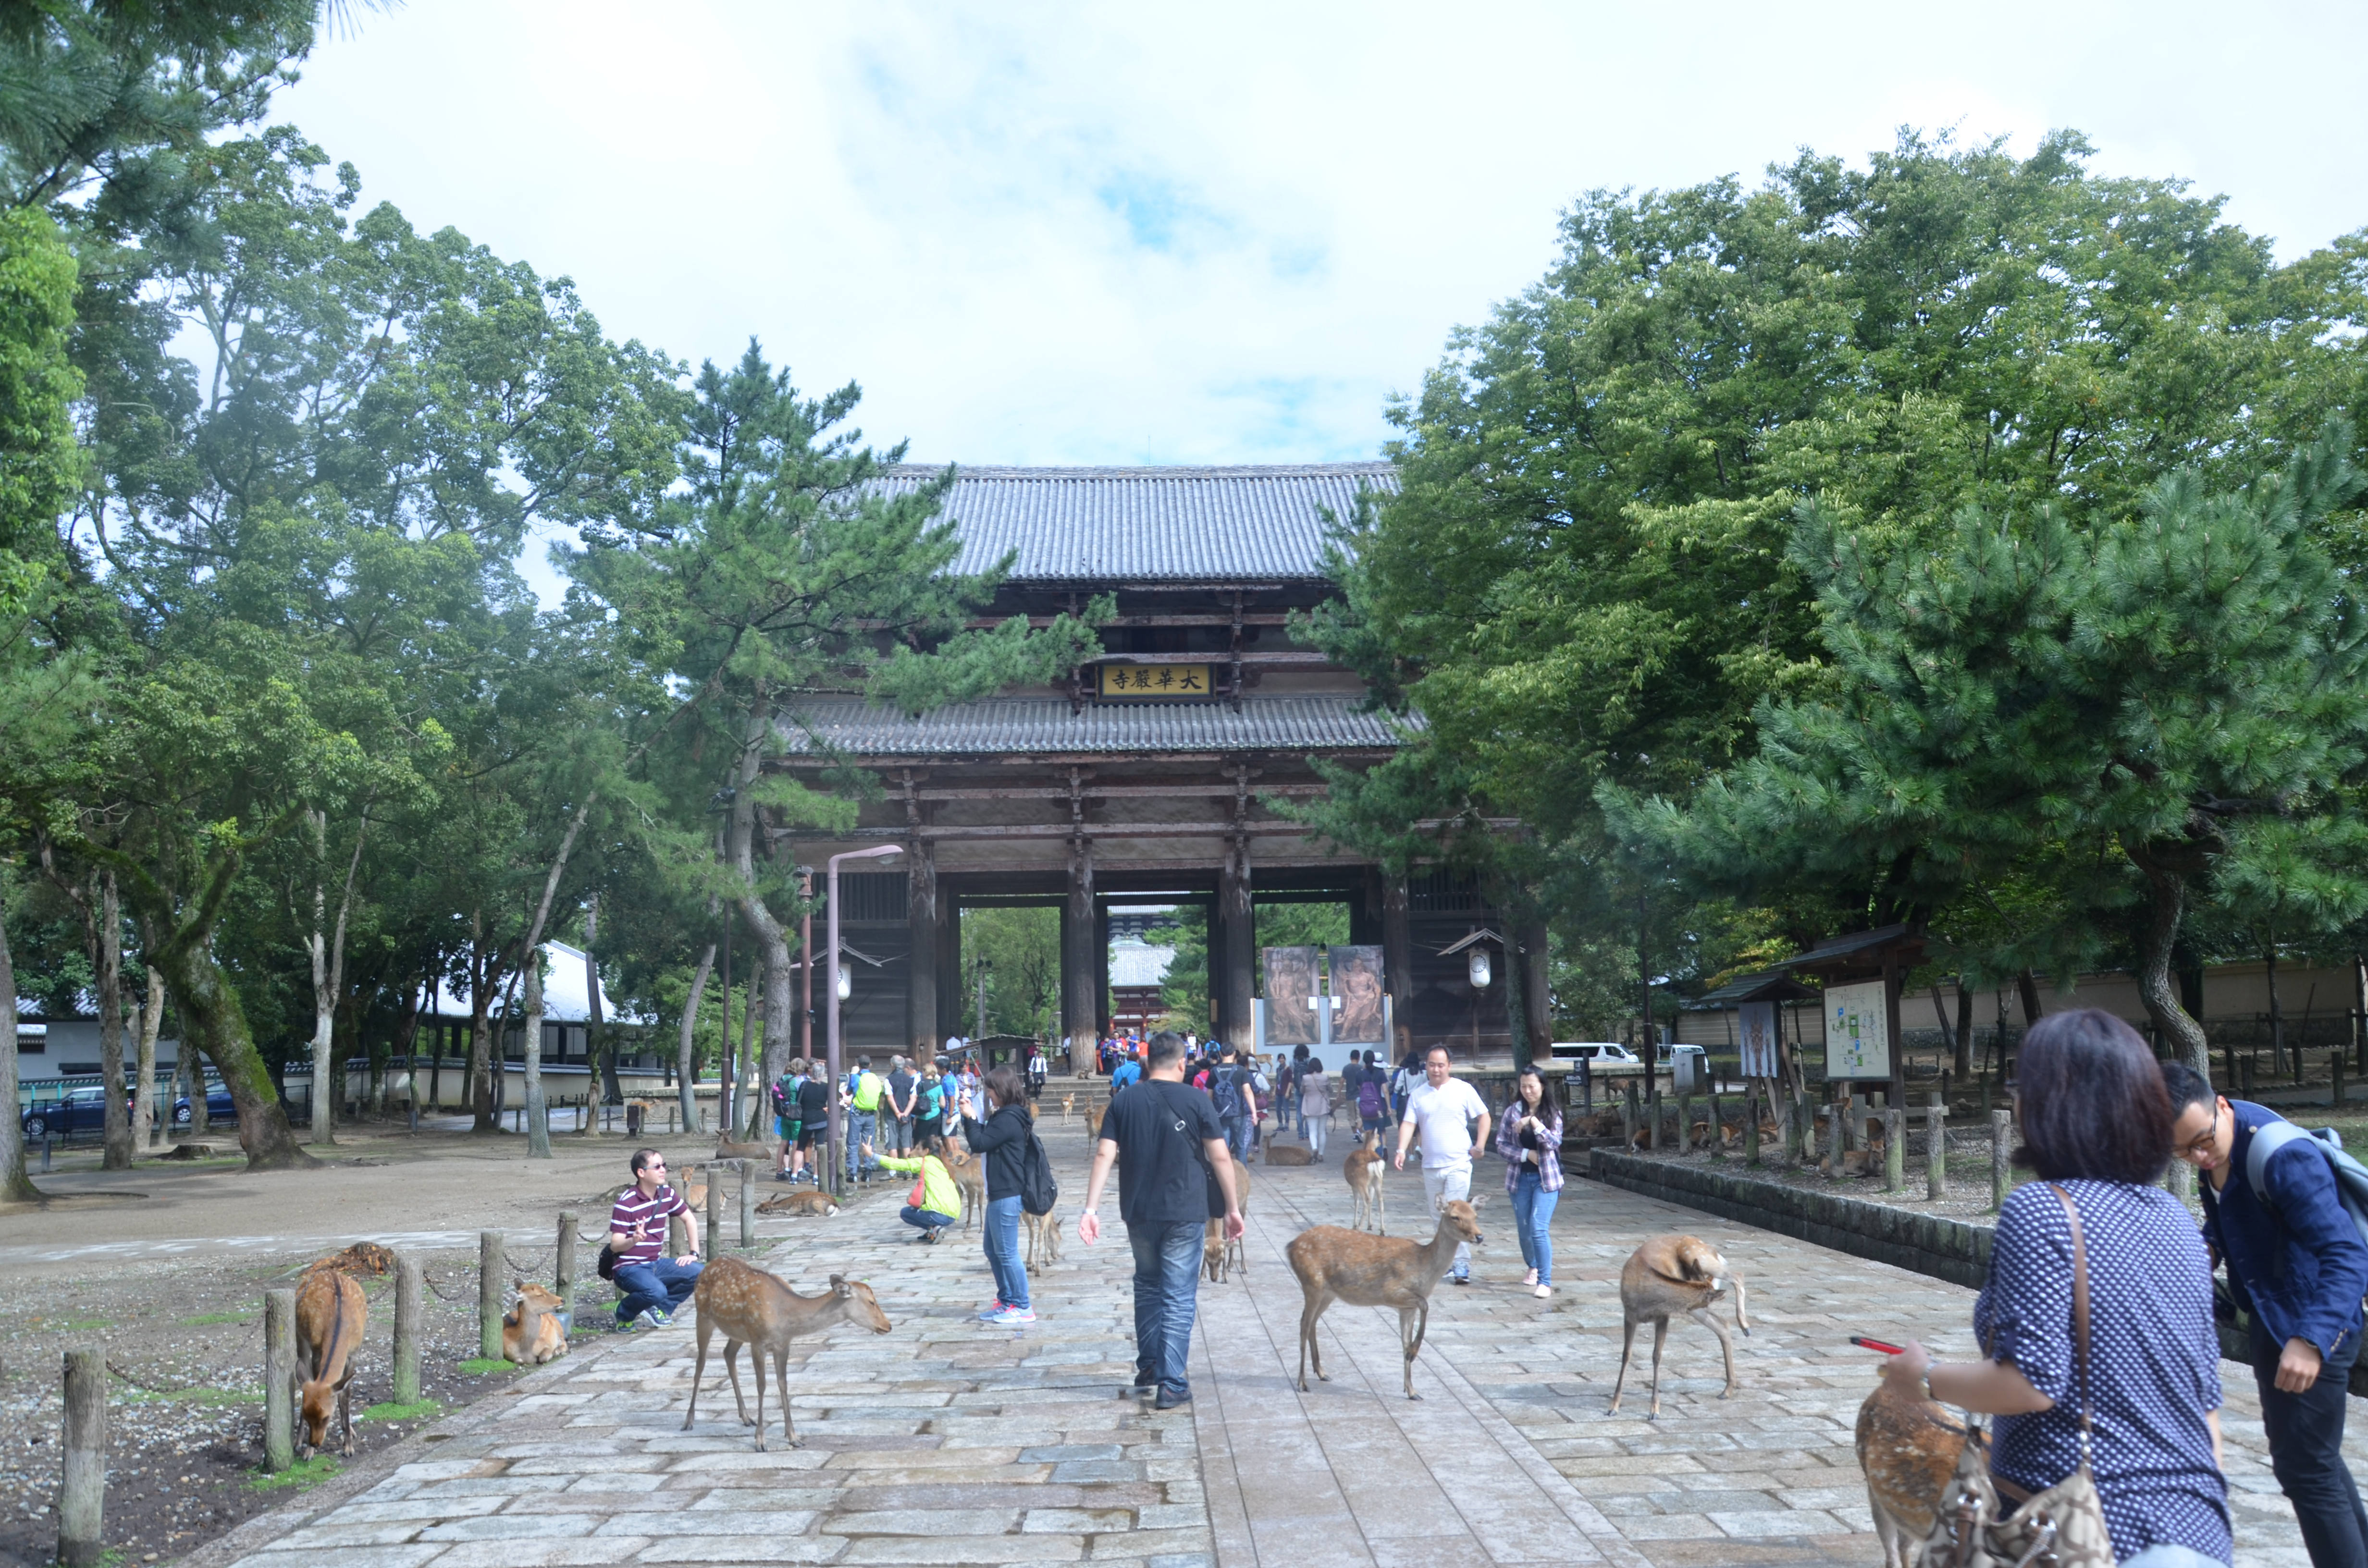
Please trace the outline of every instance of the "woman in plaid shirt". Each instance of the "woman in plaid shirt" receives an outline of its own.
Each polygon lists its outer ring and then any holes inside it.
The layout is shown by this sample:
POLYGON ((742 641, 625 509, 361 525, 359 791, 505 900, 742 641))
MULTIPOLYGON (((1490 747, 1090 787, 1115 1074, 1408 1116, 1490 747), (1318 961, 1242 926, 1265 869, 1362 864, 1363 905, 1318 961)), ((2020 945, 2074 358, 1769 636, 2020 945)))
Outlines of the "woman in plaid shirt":
POLYGON ((1524 1281, 1540 1300, 1552 1295, 1552 1253, 1549 1225, 1565 1181, 1558 1154, 1565 1131, 1561 1109, 1537 1066, 1523 1066, 1516 1079, 1516 1095, 1498 1121, 1494 1147, 1508 1161, 1506 1186, 1512 1203, 1520 1248, 1528 1272, 1524 1281))

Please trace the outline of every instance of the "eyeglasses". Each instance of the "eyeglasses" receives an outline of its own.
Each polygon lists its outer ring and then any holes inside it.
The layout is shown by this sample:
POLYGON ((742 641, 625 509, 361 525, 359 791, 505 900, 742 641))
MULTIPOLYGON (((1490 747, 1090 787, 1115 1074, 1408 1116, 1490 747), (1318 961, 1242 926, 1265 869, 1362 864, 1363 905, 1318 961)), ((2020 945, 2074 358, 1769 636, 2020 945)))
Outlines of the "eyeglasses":
POLYGON ((2215 1098, 2210 1122, 2205 1132, 2179 1148, 2175 1153, 2195 1162, 2216 1153, 2216 1132, 2218 1118, 2219 1101, 2215 1098))

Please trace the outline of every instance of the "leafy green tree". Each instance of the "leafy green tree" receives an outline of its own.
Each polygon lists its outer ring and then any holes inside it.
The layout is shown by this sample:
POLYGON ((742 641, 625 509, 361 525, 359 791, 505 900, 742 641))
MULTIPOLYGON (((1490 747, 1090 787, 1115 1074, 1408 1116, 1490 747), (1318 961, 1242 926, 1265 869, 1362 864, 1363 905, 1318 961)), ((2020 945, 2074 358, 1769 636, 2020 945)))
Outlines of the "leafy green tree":
POLYGON ((1755 900, 1814 885, 1865 890, 1867 919, 1927 923, 1934 913, 2018 876, 2035 876, 2076 915, 2135 906, 2139 990, 2151 1019, 2180 1057, 2207 1071, 2205 1037, 2173 985, 2172 959, 2188 909, 2202 897, 2290 907, 2323 929, 2368 911, 2368 829, 2353 804, 2368 754, 2368 623, 2321 539, 2328 518, 2362 490, 2348 428, 2340 427, 2245 491, 2214 491, 2192 470, 2158 481, 2130 517, 2083 530, 2052 505, 2008 520, 1969 508, 1931 552, 1879 554, 1823 507, 1803 507, 1791 555, 1815 585, 1833 679, 1822 693, 1761 704, 1756 753, 1685 801, 1635 800, 1606 784, 1601 801, 1624 836, 1668 858, 1695 886, 1755 900))
POLYGON ((1059 1004, 1061 966, 1059 910, 1041 908, 977 908, 962 912, 962 1033, 981 1031, 974 1006, 981 971, 985 971, 987 1008, 983 1032, 1045 1038, 1056 1028, 1059 1004))
MULTIPOLYGON (((2026 157, 1909 134, 1859 171, 1807 153, 1749 190, 1733 177, 1666 193, 1589 193, 1565 217, 1563 257, 1537 285, 1451 342, 1447 358, 1394 414, 1403 492, 1363 517, 1344 519, 1343 606, 1307 623, 1310 634, 1364 672, 1389 708, 1422 719, 1404 753, 1361 778, 1342 777, 1317 823, 1387 858, 1447 855, 1569 922, 1674 895, 1658 870, 1620 859, 1596 805, 1599 784, 1680 795, 1750 754, 1760 701, 1808 696, 1827 677, 1812 585, 1789 550, 1795 506, 1813 498, 1874 558, 1941 546, 1963 506, 2001 514, 2049 503, 2076 532, 2129 516, 2161 476, 2191 465, 2219 488, 2272 468, 2314 436, 2328 409, 2359 403, 2365 242, 2356 234, 2289 265, 2176 181, 2101 179, 2087 171, 2088 143, 2059 131, 2026 157), (1528 824, 1528 840, 1475 829, 1508 815, 1528 824), (1416 843, 1421 821, 1447 821, 1442 843, 1416 843)), ((2326 536, 2346 565, 2359 559, 2352 535, 2326 536)))

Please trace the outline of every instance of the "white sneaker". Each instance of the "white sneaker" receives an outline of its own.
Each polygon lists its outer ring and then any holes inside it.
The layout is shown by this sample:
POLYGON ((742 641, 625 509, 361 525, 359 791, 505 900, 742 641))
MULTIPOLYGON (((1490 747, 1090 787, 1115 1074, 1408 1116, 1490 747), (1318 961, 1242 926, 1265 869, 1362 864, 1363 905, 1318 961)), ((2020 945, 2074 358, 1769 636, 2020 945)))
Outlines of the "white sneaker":
POLYGON ((1526 1271, 1522 1283, 1525 1286, 1535 1286, 1538 1282, 1538 1276, 1536 1268, 1531 1268, 1526 1271))
POLYGON ((1544 1284, 1538 1284, 1534 1287, 1533 1295, 1539 1299, 1546 1299, 1551 1297, 1553 1293, 1551 1286, 1544 1284))

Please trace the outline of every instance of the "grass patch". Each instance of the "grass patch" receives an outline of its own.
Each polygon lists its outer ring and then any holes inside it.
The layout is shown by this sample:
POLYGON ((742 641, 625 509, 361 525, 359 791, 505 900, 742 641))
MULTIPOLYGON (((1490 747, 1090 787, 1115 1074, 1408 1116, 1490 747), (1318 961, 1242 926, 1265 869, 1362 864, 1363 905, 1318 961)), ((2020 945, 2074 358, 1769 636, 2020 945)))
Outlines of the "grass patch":
POLYGON ((359 1414, 358 1419, 364 1421, 407 1421, 432 1418, 441 1414, 443 1408, 438 1401, 423 1400, 410 1403, 383 1403, 370 1406, 359 1414))
POLYGON ((514 1370, 514 1364, 506 1358, 475 1358, 458 1362, 457 1370, 473 1376, 480 1376, 514 1370))
POLYGON ((36 1317, 28 1321, 27 1327, 51 1332, 68 1333, 110 1328, 116 1325, 112 1320, 96 1317, 83 1318, 51 1318, 36 1317))
POLYGON ((181 1326, 199 1326, 227 1324, 241 1324, 249 1321, 245 1314, 238 1312, 218 1312, 200 1314, 177 1320, 181 1326))
POLYGON ((341 1460, 325 1455, 317 1455, 313 1458, 296 1461, 289 1470, 276 1473, 259 1472, 250 1477, 247 1483, 250 1489, 259 1492, 310 1488, 334 1478, 341 1470, 341 1460))

